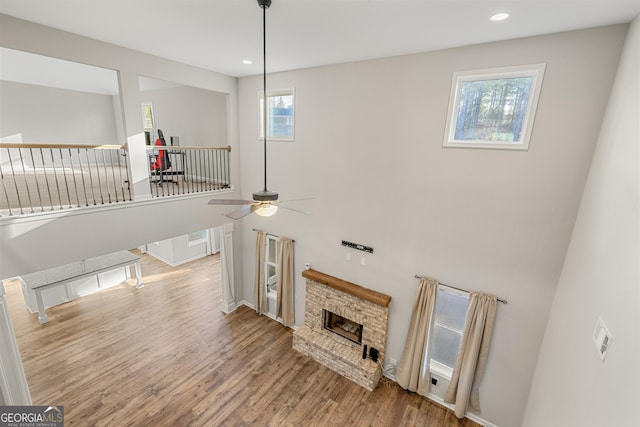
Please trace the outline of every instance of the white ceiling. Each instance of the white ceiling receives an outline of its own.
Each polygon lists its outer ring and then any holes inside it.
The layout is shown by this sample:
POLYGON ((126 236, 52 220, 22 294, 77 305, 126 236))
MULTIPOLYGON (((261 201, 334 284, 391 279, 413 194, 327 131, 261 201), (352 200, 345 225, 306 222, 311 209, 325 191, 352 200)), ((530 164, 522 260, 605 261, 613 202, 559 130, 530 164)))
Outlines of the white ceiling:
MULTIPOLYGON (((274 0, 267 12, 267 71, 272 72, 399 55, 570 30, 628 22, 640 13, 640 0, 512 0, 508 1, 408 0, 274 0), (511 16, 507 21, 495 23, 488 20, 495 12, 508 12, 511 16)), ((254 0, 0 0, 0 12, 9 15, 100 40, 234 76, 259 75, 262 71, 262 11, 254 0), (241 64, 244 59, 254 60, 252 65, 241 64)))

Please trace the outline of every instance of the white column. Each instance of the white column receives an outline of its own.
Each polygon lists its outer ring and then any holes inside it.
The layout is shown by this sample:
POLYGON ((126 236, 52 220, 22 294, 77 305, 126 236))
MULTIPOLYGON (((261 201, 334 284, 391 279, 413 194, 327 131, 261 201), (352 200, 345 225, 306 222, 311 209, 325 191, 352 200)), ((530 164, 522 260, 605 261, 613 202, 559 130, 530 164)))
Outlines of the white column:
POLYGON ((233 311, 237 308, 234 295, 235 291, 234 284, 233 242, 233 223, 227 223, 222 226, 223 233, 223 237, 220 241, 221 247, 221 278, 223 295, 222 310, 225 313, 229 313, 233 311))
POLYGON ((2 399, 5 405, 20 405, 27 406, 32 405, 32 402, 17 343, 11 320, 5 295, 4 285, 0 281, 0 390, 2 394, 2 399))
POLYGON ((123 117, 122 118, 123 123, 127 137, 129 160, 129 169, 131 180, 131 186, 135 201, 152 199, 148 176, 149 170, 149 159, 147 153, 143 127, 141 99, 140 97, 138 75, 127 71, 119 71, 120 99, 123 117))

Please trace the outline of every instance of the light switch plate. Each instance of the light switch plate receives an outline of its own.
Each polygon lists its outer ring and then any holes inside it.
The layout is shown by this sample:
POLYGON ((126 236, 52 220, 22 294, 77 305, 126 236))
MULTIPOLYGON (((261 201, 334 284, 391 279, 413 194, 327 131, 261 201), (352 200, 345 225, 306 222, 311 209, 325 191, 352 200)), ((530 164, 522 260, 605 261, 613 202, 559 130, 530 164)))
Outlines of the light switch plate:
POLYGON ((592 339, 600 357, 603 362, 610 347, 612 339, 612 336, 601 317, 598 317, 597 323, 593 333, 592 339))

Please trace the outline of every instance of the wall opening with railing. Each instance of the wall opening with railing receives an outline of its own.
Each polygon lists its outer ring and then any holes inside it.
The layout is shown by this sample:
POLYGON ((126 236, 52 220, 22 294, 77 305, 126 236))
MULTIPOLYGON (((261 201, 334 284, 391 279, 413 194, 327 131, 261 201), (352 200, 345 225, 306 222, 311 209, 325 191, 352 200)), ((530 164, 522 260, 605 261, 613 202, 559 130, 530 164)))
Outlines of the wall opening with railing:
POLYGON ((231 188, 229 155, 231 147, 182 147, 160 146, 150 146, 146 148, 149 161, 149 183, 152 197, 162 197, 227 189, 231 188))
MULTIPOLYGON (((0 171, 2 182, 0 201, 0 216, 14 216, 134 201, 136 197, 131 184, 131 157, 127 145, 73 145, 51 144, 0 143, 0 171)), ((150 197, 167 197, 222 190, 231 188, 230 175, 229 147, 179 147, 149 146, 146 151, 150 197)))

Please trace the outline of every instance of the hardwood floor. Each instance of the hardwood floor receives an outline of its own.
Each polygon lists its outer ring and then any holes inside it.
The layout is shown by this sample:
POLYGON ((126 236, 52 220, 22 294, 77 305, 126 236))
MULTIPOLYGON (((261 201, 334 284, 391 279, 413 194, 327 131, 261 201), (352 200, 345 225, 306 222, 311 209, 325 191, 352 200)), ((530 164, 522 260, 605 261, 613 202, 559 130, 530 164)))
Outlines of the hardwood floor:
POLYGON ((220 310, 220 256, 211 256, 173 268, 147 255, 142 255, 145 288, 137 290, 134 278, 124 284, 47 310, 50 320, 45 326, 38 323, 36 314, 28 313, 24 306, 19 283, 5 283, 10 309, 34 405, 64 405, 66 426, 413 426, 479 426, 470 420, 458 420, 451 412, 417 395, 405 392, 395 385, 380 384, 373 393, 366 390, 292 349, 292 331, 244 306, 225 316, 220 310))

